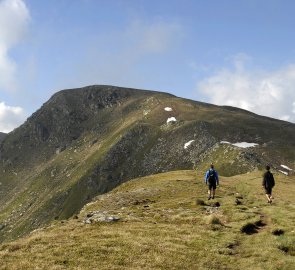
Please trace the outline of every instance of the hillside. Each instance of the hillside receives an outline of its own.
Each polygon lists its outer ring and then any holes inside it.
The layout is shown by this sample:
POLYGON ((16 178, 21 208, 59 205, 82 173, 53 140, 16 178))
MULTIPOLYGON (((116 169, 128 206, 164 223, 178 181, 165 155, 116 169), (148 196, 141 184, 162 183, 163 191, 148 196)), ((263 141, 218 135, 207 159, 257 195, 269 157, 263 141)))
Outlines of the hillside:
POLYGON ((257 170, 270 162, 275 169, 291 174, 294 172, 283 167, 295 168, 295 125, 290 123, 260 116, 246 111, 230 107, 222 107, 176 97, 166 93, 108 86, 90 86, 84 88, 59 91, 49 100, 21 126, 7 135, 0 145, 0 169, 2 173, 0 179, 0 242, 18 238, 55 220, 66 219, 79 212, 82 207, 96 196, 107 192, 130 179, 162 172, 195 168, 202 171, 213 160, 218 167, 222 176, 231 176, 257 170), (255 147, 243 148, 232 145, 239 142, 255 143, 255 147))
POLYGON ((0 132, 0 143, 3 141, 7 134, 6 133, 0 132))
POLYGON ((95 200, 84 207, 80 213, 67 221, 56 221, 46 228, 35 231, 25 238, 13 242, 0 245, 0 269, 82 269, 202 269, 221 270, 251 269, 255 270, 274 269, 294 270, 295 258, 295 205, 293 200, 295 189, 295 178, 275 173, 276 185, 274 189, 274 203, 269 205, 261 188, 261 171, 232 177, 222 177, 215 201, 206 201, 206 187, 203 182, 203 174, 188 170, 164 173, 133 180, 120 186, 109 193, 99 196, 95 200))

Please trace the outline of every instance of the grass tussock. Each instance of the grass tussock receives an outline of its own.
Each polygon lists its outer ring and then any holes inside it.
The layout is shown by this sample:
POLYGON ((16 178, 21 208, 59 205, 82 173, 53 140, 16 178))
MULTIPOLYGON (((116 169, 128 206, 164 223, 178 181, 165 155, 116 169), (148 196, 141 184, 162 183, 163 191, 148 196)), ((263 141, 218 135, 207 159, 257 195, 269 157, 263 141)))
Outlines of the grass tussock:
POLYGON ((220 218, 215 215, 211 215, 206 218, 207 220, 207 224, 210 225, 223 225, 222 220, 221 222, 220 218))

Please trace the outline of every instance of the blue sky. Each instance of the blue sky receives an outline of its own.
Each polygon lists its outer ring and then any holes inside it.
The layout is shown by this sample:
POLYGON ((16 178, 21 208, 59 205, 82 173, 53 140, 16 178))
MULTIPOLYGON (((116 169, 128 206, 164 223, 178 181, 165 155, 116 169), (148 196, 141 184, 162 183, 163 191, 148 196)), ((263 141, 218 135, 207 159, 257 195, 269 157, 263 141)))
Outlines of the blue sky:
POLYGON ((60 90, 95 84, 107 84, 168 92, 183 97, 221 105, 229 105, 243 108, 264 115, 295 123, 295 37, 294 33, 295 21, 293 14, 295 7, 295 1, 287 0, 147 0, 0 0, 0 131, 8 132, 19 125, 45 102, 54 93, 60 90))

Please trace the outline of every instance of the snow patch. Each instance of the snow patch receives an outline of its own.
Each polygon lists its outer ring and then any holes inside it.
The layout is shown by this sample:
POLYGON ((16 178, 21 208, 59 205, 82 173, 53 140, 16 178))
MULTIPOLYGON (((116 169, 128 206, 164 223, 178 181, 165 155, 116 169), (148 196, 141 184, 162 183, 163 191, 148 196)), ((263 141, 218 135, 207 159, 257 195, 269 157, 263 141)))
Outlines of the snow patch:
POLYGON ((294 170, 285 165, 280 165, 281 167, 287 170, 291 171, 294 170))
POLYGON ((222 141, 219 143, 224 144, 232 144, 230 142, 226 141, 222 141))
POLYGON ((190 140, 190 141, 184 144, 184 149, 187 149, 191 144, 191 143, 195 141, 196 140, 190 140))
POLYGON ((172 111, 174 110, 170 107, 165 107, 164 110, 167 111, 172 111))
POLYGON ((283 171, 281 170, 277 170, 283 174, 288 175, 288 172, 283 171))
POLYGON ((254 147, 258 145, 257 143, 249 143, 245 142, 242 142, 238 143, 234 143, 233 145, 241 148, 245 148, 254 147))
POLYGON ((167 119, 167 123, 172 122, 176 122, 177 121, 175 117, 171 117, 167 119))
POLYGON ((222 141, 219 143, 224 144, 230 144, 237 147, 241 148, 245 148, 254 147, 258 145, 257 143, 253 143, 243 142, 231 143, 226 141, 222 141))

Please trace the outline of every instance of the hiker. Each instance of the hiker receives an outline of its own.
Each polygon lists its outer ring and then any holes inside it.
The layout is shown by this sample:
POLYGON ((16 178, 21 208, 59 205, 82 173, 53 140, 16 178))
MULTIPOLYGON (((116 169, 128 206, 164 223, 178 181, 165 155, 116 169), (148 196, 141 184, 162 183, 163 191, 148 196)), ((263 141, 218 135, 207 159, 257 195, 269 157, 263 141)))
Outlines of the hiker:
POLYGON ((262 186, 265 190, 266 195, 268 202, 269 203, 271 204, 273 199, 272 194, 272 189, 275 185, 275 181, 273 175, 270 171, 270 167, 268 164, 266 167, 266 171, 263 176, 262 186))
POLYGON ((215 195, 216 186, 219 185, 219 180, 217 171, 214 168, 214 166, 211 162, 210 169, 206 171, 205 178, 205 182, 208 186, 208 200, 212 199, 210 198, 214 199, 215 195))

